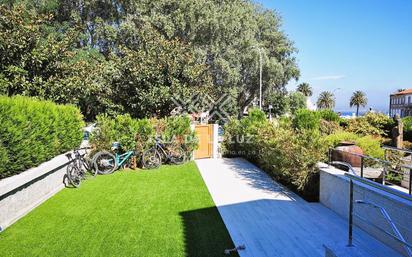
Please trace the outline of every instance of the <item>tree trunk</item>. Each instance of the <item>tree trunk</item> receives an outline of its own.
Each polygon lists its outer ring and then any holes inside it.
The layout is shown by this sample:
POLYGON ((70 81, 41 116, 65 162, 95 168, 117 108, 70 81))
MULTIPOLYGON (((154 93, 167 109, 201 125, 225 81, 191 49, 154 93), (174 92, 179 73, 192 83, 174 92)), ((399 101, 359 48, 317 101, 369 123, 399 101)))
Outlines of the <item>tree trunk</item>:
POLYGON ((356 117, 360 116, 359 115, 359 105, 357 105, 356 117))

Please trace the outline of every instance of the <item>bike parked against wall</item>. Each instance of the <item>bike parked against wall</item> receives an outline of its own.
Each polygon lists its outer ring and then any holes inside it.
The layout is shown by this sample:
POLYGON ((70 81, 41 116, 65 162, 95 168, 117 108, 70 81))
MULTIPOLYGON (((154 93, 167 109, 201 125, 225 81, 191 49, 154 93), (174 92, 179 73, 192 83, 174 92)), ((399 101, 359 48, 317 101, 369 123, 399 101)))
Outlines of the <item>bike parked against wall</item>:
POLYGON ((110 152, 106 151, 101 151, 95 154, 93 158, 93 166, 97 173, 102 174, 111 174, 116 170, 122 167, 123 168, 130 167, 131 163, 132 157, 136 156, 136 152, 131 150, 121 153, 121 144, 115 141, 112 145, 111 149, 114 153, 114 154, 110 152))
POLYGON ((86 149, 90 149, 88 148, 80 148, 82 149, 77 149, 73 150, 73 153, 67 153, 66 156, 71 162, 70 163, 67 167, 66 174, 68 180, 70 184, 71 184, 75 187, 79 187, 81 183, 81 181, 85 179, 86 177, 86 172, 88 172, 95 176, 97 174, 93 170, 91 166, 91 160, 87 157, 86 153, 86 149), (85 150, 83 154, 80 153, 81 150, 85 150), (73 157, 74 154, 74 159, 73 157))
POLYGON ((158 136, 155 140, 155 144, 149 149, 144 152, 142 156, 142 160, 143 168, 148 169, 154 169, 159 167, 163 163, 181 164, 185 162, 186 157, 186 153, 183 148, 179 145, 173 143, 165 144, 158 136))

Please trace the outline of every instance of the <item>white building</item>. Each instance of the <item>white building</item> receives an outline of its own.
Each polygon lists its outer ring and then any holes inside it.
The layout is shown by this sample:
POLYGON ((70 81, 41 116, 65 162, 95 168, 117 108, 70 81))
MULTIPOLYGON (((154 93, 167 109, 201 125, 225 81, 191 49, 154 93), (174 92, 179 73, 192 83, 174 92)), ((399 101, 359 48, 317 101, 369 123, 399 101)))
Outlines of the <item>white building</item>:
POLYGON ((412 116, 412 88, 401 91, 395 93, 390 95, 390 104, 389 113, 391 117, 392 117, 397 114, 402 118, 408 116, 412 116))

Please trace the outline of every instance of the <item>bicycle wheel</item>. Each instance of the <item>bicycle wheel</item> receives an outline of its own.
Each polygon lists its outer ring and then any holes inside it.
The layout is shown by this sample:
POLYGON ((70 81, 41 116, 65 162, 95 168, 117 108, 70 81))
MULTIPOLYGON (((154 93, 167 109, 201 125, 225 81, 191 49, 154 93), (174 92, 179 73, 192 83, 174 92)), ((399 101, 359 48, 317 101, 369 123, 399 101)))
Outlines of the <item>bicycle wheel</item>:
POLYGON ((75 187, 79 187, 82 179, 82 177, 78 169, 75 164, 72 163, 67 166, 67 176, 70 183, 71 184, 75 187))
POLYGON ((102 152, 98 152, 93 158, 94 166, 96 173, 102 174, 104 175, 113 173, 117 168, 117 165, 115 156, 109 152, 105 151, 100 151, 102 152))
POLYGON ((180 164, 184 163, 186 158, 185 159, 186 154, 184 150, 180 147, 176 147, 172 149, 169 149, 169 158, 171 163, 174 164, 180 164))
POLYGON ((157 148, 152 147, 144 152, 142 158, 142 160, 143 168, 148 169, 154 169, 158 168, 161 164, 161 157, 159 153, 156 149, 157 148))

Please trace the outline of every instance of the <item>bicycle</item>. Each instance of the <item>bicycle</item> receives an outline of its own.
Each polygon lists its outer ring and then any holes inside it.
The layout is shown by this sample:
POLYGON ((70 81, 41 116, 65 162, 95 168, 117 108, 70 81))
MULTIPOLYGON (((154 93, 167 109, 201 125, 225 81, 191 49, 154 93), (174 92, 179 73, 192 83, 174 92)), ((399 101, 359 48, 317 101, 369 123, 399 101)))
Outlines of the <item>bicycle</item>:
POLYGON ((95 169, 97 173, 104 175, 110 174, 121 167, 130 166, 132 156, 136 156, 135 151, 127 151, 122 154, 118 154, 121 150, 121 146, 119 142, 114 142, 111 149, 116 154, 106 151, 101 151, 97 153, 93 158, 93 164, 95 169))
POLYGON ((156 138, 154 146, 147 150, 143 152, 142 159, 143 168, 148 169, 153 169, 157 168, 162 164, 163 160, 170 163, 175 164, 181 164, 185 162, 185 158, 186 154, 183 148, 179 146, 175 146, 171 145, 167 148, 160 138, 156 138))
POLYGON ((67 152, 66 156, 71 162, 67 167, 66 171, 66 175, 70 184, 72 184, 76 188, 80 186, 81 181, 85 179, 86 175, 86 171, 88 171, 93 174, 92 172, 90 160, 86 157, 86 153, 82 154, 81 155, 80 150, 85 150, 90 148, 80 148, 82 149, 77 149, 73 150, 73 153, 68 153, 67 152), (73 154, 75 156, 73 160, 73 154))

